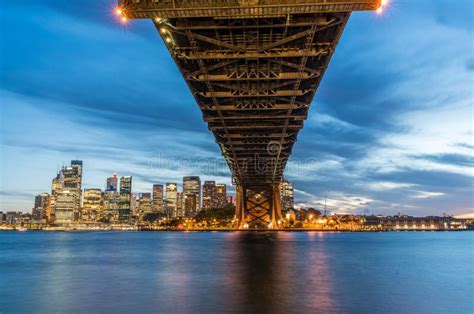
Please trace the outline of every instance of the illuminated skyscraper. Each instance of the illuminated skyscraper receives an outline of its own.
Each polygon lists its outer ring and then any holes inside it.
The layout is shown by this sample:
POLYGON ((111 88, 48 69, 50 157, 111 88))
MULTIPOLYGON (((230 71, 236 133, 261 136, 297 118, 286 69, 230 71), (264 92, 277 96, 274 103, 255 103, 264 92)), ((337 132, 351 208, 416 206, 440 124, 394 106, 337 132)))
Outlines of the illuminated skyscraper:
POLYGON ((58 194, 62 192, 63 183, 62 172, 59 172, 56 176, 52 181, 51 200, 50 199, 51 207, 51 219, 53 220, 55 214, 56 202, 58 194))
POLYGON ((164 211, 164 201, 163 203, 164 197, 164 189, 163 185, 158 184, 154 184, 156 185, 153 185, 153 211, 157 213, 163 213, 164 211))
POLYGON ((83 205, 81 213, 81 221, 92 222, 97 221, 104 217, 104 211, 102 205, 102 191, 99 189, 84 189, 84 196, 83 205))
MULTIPOLYGON (((176 217, 184 217, 185 215, 185 197, 183 193, 184 192, 178 192, 177 195, 177 204, 176 217)), ((192 195, 194 195, 193 193, 192 195)))
POLYGON ((177 215, 177 184, 175 183, 166 183, 166 210, 167 214, 171 217, 176 217, 177 215))
POLYGON ((105 191, 102 196, 103 204, 104 215, 108 222, 117 222, 119 218, 119 196, 118 192, 114 191, 105 191))
POLYGON ((194 194, 196 202, 195 203, 195 208, 192 209, 192 211, 196 212, 200 210, 201 190, 201 184, 200 177, 196 176, 188 176, 183 178, 183 192, 185 195, 188 194, 194 194))
POLYGON ((225 208, 227 204, 227 199, 226 184, 217 184, 216 187, 216 208, 225 208))
POLYGON ((194 209, 196 208, 196 195, 192 193, 188 194, 184 194, 184 216, 187 217, 193 216, 194 212, 195 213, 194 209))
POLYGON ((107 178, 106 187, 106 191, 117 191, 118 181, 117 174, 115 173, 113 173, 112 177, 107 178))
POLYGON ((71 166, 75 171, 77 178, 76 176, 77 183, 76 181, 77 187, 77 198, 76 202, 77 204, 77 208, 75 212, 75 217, 76 221, 79 218, 82 198, 82 184, 83 166, 83 162, 80 160, 72 160, 71 162, 71 166))
POLYGON ((76 192, 72 192, 64 189, 60 192, 57 195, 55 207, 55 219, 54 224, 70 224, 74 222, 75 218, 75 212, 77 205, 77 196, 76 192))
POLYGON ((122 176, 120 180, 120 184, 119 207, 119 220, 127 223, 130 219, 131 213, 131 206, 132 184, 132 176, 122 176))
POLYGON ((151 193, 140 193, 138 199, 138 214, 140 221, 147 214, 149 214, 153 212, 153 206, 151 197, 151 193))
POLYGON ((40 220, 44 219, 47 221, 49 221, 51 217, 51 198, 49 194, 47 193, 43 193, 41 194, 36 196, 35 199, 35 204, 32 213, 33 218, 36 220, 40 220))
POLYGON ((284 210, 293 210, 294 206, 294 188, 293 184, 287 181, 283 181, 280 183, 281 203, 281 209, 284 210))
POLYGON ((207 210, 216 207, 216 188, 215 181, 205 181, 203 187, 203 209, 207 210))
POLYGON ((80 213, 82 190, 81 191, 82 179, 82 161, 74 160, 71 162, 71 166, 66 166, 61 169, 57 176, 53 180, 51 205, 54 211, 55 217, 57 223, 69 223, 79 219, 80 213), (72 209, 72 220, 70 219, 71 211, 72 209), (70 202, 74 199, 73 203, 70 202), (63 213, 60 211, 66 211, 63 213))

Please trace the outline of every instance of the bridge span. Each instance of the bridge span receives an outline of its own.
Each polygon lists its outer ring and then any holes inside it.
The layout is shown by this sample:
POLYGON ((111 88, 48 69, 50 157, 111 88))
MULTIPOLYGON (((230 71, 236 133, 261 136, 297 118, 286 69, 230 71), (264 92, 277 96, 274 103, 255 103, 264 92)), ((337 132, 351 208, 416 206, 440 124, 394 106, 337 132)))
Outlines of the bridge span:
POLYGON ((303 127, 311 103, 352 11, 381 10, 386 1, 382 0, 118 0, 117 12, 125 22, 129 19, 152 19, 158 31, 190 89, 231 170, 236 188, 236 228, 278 228, 281 217, 280 196, 280 185, 285 167, 299 132, 303 127))

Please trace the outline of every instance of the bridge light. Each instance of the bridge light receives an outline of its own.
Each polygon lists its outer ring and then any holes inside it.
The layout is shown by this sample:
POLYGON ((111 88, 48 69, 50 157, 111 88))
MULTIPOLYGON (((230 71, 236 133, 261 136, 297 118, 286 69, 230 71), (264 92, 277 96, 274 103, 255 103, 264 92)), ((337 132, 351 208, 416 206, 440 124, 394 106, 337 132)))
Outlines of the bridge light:
POLYGON ((115 11, 116 14, 118 15, 122 15, 123 11, 121 8, 117 8, 115 11))
POLYGON ((382 15, 380 14, 384 13, 385 9, 388 5, 389 4, 389 0, 381 0, 380 5, 377 9, 376 11, 378 15, 382 15))

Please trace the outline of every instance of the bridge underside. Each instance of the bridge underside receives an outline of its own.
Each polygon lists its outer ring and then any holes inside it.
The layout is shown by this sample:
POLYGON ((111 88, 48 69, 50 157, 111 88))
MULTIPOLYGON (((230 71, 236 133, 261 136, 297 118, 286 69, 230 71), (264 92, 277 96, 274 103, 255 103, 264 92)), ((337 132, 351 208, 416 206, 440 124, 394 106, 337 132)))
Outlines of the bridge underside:
POLYGON ((236 228, 277 228, 281 217, 279 186, 293 146, 307 116, 309 107, 352 10, 375 10, 380 4, 380 0, 240 0, 166 0, 120 0, 120 5, 126 18, 151 18, 190 88, 232 172, 237 191, 236 228))

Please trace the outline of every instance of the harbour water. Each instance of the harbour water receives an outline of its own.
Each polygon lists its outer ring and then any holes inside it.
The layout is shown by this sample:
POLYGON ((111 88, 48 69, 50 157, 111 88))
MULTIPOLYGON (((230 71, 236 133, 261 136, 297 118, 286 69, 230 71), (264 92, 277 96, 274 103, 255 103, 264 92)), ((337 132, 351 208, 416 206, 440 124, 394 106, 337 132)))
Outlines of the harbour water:
POLYGON ((288 232, 267 233, 217 232, 0 232, 0 313, 294 313, 474 313, 474 232, 416 232, 348 233, 288 232))

